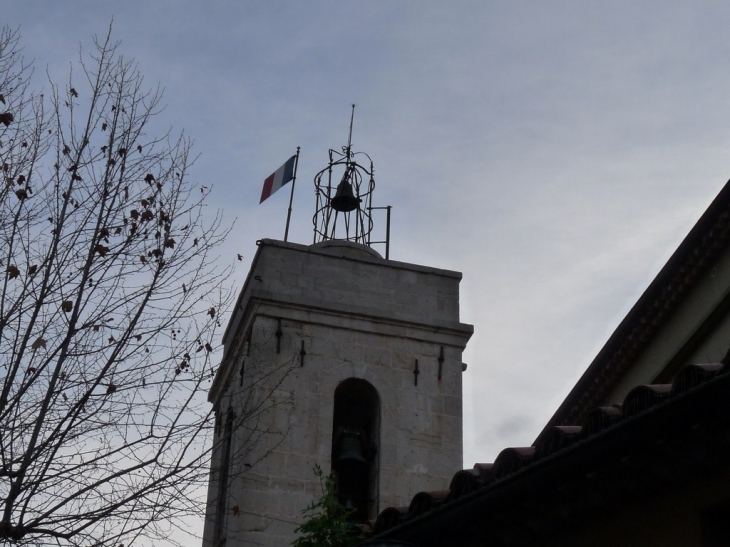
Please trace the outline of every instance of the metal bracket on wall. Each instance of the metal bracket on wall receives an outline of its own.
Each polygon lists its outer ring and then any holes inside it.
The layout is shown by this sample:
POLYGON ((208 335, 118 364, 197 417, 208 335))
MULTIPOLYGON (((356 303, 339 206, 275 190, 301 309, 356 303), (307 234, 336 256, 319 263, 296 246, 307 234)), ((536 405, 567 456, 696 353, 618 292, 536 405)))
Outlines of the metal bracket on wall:
POLYGON ((246 340, 246 344, 245 355, 242 360, 241 364, 240 373, 240 377, 239 386, 242 387, 245 370, 246 358, 250 355, 252 336, 252 325, 248 331, 246 340))
POLYGON ((281 328, 281 318, 279 318, 277 324, 277 329, 275 334, 277 339, 276 349, 276 353, 280 355, 281 345, 281 338, 283 334, 283 332, 281 328))
POLYGON ((306 353, 305 348, 305 344, 304 340, 301 340, 300 359, 300 367, 303 367, 306 353))
POLYGON ((419 367, 418 359, 415 359, 415 366, 413 371, 414 377, 414 386, 418 386, 418 375, 420 374, 419 367))
POLYGON ((440 381, 442 377, 442 370, 444 359, 444 348, 443 344, 440 348, 440 354, 438 360, 439 364, 438 371, 438 380, 440 381))

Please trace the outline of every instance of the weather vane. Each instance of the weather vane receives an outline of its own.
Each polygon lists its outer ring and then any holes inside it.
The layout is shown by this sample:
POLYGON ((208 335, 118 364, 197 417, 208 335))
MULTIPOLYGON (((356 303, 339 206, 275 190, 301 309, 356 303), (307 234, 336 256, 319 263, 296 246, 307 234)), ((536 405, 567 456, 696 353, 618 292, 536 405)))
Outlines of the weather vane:
POLYGON ((386 259, 389 253, 390 207, 372 207, 372 197, 375 186, 373 163, 369 155, 363 152, 352 152, 352 138, 355 104, 352 104, 351 117, 347 145, 340 151, 329 149, 329 165, 315 175, 314 180, 316 199, 316 211, 313 218, 314 230, 314 243, 330 240, 350 241, 370 246, 373 243, 386 243, 386 259), (370 239, 373 229, 372 209, 387 209, 388 216, 386 240, 375 242, 370 239), (369 167, 365 166, 355 160, 358 155, 366 156, 369 167), (333 184, 339 177, 339 183, 333 184))

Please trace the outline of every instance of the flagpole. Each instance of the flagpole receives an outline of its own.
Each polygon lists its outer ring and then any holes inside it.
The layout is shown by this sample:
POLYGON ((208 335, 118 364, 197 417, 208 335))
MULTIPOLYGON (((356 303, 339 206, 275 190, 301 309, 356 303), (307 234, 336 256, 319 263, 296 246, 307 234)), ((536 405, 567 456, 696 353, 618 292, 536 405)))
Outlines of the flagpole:
POLYGON ((296 154, 291 188, 290 198, 287 217, 284 239, 284 242, 286 242, 288 238, 288 234, 292 209, 292 205, 294 192, 294 188, 296 180, 296 176, 298 165, 299 155, 300 151, 300 147, 298 145, 296 154))

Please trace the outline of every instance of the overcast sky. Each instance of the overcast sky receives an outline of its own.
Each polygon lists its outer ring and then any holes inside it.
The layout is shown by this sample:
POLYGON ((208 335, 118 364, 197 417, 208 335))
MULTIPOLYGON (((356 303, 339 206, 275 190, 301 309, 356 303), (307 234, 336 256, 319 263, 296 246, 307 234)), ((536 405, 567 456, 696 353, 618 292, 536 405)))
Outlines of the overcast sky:
POLYGON ((489 462, 506 446, 528 446, 619 322, 730 176, 730 3, 655 1, 369 1, 201 1, 49 2, 3 2, 3 23, 21 27, 26 56, 36 60, 37 76, 63 73, 95 34, 104 34, 113 16, 113 33, 126 57, 135 57, 150 87, 160 82, 166 91, 162 122, 194 137, 199 158, 192 175, 214 189, 211 206, 223 208, 228 221, 238 220, 222 257, 227 264, 240 251, 245 257, 234 282, 241 285, 258 238, 283 238, 288 192, 282 191, 259 206, 262 180, 302 146, 290 241, 312 243, 313 175, 327 164, 327 149, 346 145, 351 103, 357 103, 352 144, 374 158, 376 174, 375 205, 393 205, 391 259, 462 271, 462 321, 476 326, 464 358, 470 367, 464 375, 464 463, 489 462))

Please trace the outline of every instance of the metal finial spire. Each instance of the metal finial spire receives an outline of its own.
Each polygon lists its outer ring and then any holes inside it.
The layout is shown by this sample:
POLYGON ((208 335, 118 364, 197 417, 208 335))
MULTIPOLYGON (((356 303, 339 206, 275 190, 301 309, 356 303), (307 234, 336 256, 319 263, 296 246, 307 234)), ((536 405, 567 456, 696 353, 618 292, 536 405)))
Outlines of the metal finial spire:
POLYGON ((348 137, 347 154, 349 160, 351 149, 351 142, 353 126, 354 118, 354 111, 356 106, 357 105, 353 103, 352 105, 350 126, 349 127, 349 133, 348 137))

